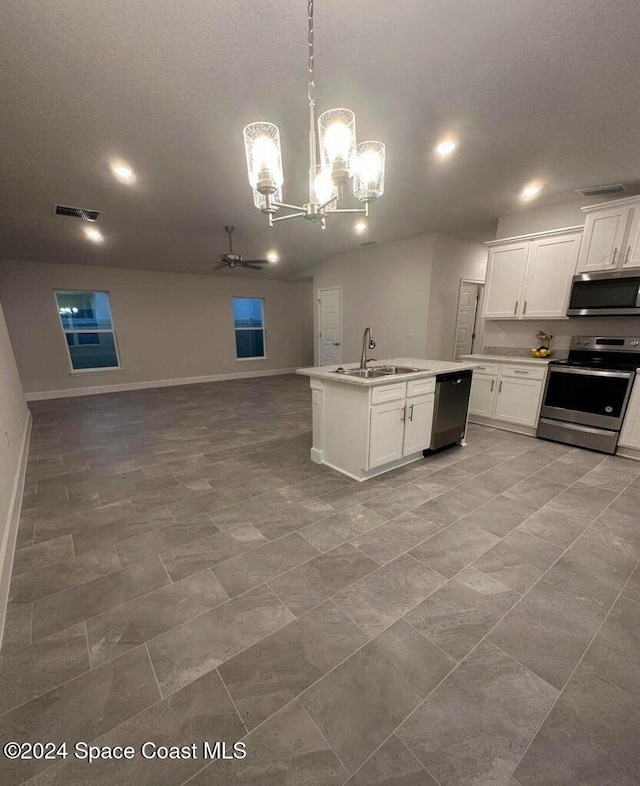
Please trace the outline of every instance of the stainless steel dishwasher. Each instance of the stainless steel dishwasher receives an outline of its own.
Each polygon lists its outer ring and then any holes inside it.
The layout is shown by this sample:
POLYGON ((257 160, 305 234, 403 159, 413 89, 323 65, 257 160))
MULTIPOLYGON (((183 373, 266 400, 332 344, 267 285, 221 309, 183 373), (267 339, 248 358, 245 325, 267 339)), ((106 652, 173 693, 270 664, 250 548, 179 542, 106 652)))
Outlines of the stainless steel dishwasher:
MULTIPOLYGON (((459 372, 452 372, 436 376, 436 385, 433 420, 430 448, 431 451, 464 441, 472 377, 472 370, 464 370, 459 372)), ((430 451, 424 451, 426 456, 430 451)))

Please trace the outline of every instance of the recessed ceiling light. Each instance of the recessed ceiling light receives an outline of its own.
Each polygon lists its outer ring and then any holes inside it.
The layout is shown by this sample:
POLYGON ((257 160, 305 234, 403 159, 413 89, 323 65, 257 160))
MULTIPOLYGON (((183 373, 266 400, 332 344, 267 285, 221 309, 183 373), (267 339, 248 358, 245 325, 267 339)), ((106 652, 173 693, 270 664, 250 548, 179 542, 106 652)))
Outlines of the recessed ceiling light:
POLYGON ((124 183, 130 184, 134 182, 136 178, 134 171, 130 167, 125 164, 119 163, 111 163, 111 170, 114 176, 119 180, 124 183))
POLYGON ((86 237, 90 240, 95 243, 99 243, 103 242, 104 238, 103 234, 95 227, 86 227, 84 230, 86 237))
POLYGON ((529 184, 522 189, 520 193, 520 197, 524 200, 529 200, 534 198, 542 191, 541 186, 533 183, 529 184))
POLYGON ((451 139, 444 139, 436 146, 435 151, 437 155, 441 158, 446 158, 451 155, 458 145, 451 139))
POLYGON ((271 263, 276 263, 278 262, 280 258, 278 252, 274 250, 269 250, 266 255, 266 259, 271 263))
POLYGON ((361 234, 365 232, 367 229, 367 223, 363 221, 358 221, 354 226, 354 230, 357 234, 361 234))

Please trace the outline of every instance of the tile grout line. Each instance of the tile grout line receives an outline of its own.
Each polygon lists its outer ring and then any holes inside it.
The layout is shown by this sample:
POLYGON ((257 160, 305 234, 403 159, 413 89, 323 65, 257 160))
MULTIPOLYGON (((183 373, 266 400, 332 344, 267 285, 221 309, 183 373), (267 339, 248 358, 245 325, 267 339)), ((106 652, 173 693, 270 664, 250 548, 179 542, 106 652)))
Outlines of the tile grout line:
MULTIPOLYGON (((218 666, 211 670, 215 671, 236 713, 241 725, 245 732, 243 738, 247 736, 248 730, 236 703, 231 694, 220 672, 218 666)), ((208 675, 212 672, 207 672, 208 675)))
MULTIPOLYGON (((582 663, 586 655, 608 618, 612 610, 622 594, 630 579, 637 567, 632 571, 617 595, 603 619, 598 628, 585 648, 581 656, 562 687, 551 706, 532 736, 523 753, 519 759, 512 773, 512 777, 527 753, 547 719, 557 704, 574 675, 582 663)), ((628 693, 628 691, 621 689, 630 696, 640 702, 640 699, 628 693)), ((598 670, 594 669, 596 673, 600 676, 598 670)), ((615 687, 620 688, 617 684, 615 687)))

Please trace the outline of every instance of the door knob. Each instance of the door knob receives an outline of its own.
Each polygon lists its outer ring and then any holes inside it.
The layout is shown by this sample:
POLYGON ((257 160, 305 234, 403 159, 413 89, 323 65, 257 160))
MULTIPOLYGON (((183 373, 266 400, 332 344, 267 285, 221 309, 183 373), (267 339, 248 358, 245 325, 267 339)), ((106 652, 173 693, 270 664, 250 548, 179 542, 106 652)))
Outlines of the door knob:
POLYGON ((333 342, 333 346, 339 346, 341 345, 340 342, 333 342))

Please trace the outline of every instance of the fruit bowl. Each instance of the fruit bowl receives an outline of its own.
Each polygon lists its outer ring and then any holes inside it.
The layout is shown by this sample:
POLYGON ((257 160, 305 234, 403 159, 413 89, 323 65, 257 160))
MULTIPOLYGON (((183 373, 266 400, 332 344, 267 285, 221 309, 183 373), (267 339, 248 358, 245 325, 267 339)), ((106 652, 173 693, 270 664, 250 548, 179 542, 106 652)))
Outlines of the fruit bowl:
POLYGON ((533 357, 540 358, 546 358, 552 356, 553 350, 546 348, 531 348, 530 352, 533 357))

